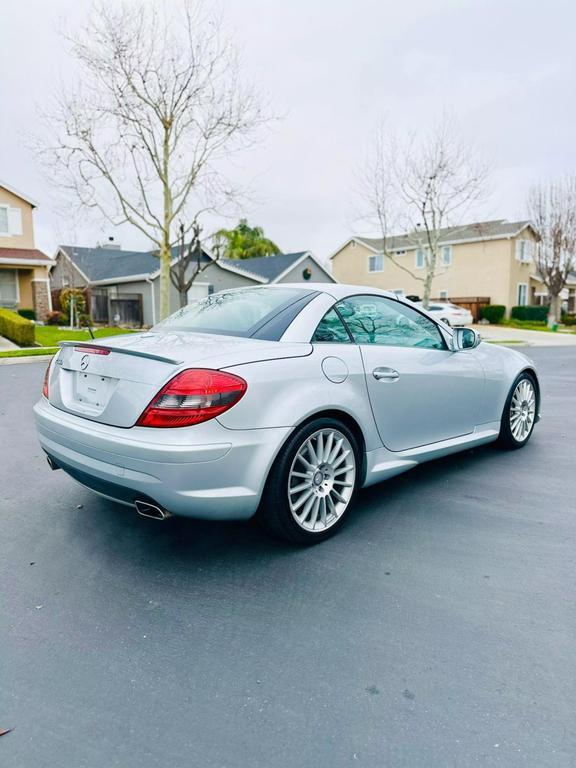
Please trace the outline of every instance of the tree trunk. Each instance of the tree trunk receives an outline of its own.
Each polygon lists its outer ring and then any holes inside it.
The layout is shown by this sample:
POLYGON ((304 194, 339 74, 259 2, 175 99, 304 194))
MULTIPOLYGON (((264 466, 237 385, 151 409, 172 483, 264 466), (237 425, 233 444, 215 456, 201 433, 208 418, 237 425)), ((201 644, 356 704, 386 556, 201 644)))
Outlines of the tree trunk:
POLYGON ((182 308, 186 306, 187 306, 188 300, 187 291, 184 291, 180 290, 179 293, 179 307, 182 308))
POLYGON ((163 232, 162 246, 160 252, 160 311, 159 309, 160 320, 165 319, 170 313, 170 270, 171 256, 170 243, 168 237, 168 233, 163 232))
POLYGON ((555 323, 559 323, 561 319, 561 298, 558 294, 557 296, 550 296, 550 305, 547 320, 547 324, 550 329, 555 323))

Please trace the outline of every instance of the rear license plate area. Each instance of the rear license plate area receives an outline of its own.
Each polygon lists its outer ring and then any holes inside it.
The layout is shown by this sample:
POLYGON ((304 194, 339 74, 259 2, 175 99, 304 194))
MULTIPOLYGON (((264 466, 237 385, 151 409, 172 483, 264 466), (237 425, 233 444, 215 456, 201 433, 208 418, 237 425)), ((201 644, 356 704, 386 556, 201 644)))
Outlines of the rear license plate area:
POLYGON ((102 408, 108 403, 116 380, 112 378, 95 374, 79 371, 75 373, 74 388, 74 397, 77 402, 96 407, 102 408))

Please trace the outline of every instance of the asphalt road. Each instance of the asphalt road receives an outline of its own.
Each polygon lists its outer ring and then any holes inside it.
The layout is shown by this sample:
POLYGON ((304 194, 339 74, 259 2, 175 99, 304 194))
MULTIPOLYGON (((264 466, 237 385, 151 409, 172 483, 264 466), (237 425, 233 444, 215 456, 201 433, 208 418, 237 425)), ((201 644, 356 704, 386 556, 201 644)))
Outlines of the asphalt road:
POLYGON ((489 447, 435 462, 362 493, 355 515, 339 536, 313 549, 297 549, 272 541, 252 525, 146 521, 127 509, 99 499, 59 472, 50 472, 35 439, 30 407, 40 393, 44 364, 0 365, 0 728, 15 729, 0 739, 1 768, 317 768, 454 766, 569 767, 576 765, 576 450, 576 353, 570 348, 530 350, 542 369, 544 417, 531 443, 521 452, 503 453, 489 447))

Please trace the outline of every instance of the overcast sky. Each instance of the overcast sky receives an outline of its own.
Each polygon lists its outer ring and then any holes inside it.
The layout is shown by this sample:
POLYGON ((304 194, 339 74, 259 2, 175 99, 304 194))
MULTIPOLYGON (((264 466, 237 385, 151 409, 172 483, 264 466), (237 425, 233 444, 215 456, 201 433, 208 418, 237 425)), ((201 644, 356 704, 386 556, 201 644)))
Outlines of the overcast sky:
MULTIPOLYGON (((462 135, 476 144, 492 164, 491 194, 476 214, 488 218, 522 218, 526 189, 532 181, 576 170, 576 3, 565 0, 314 0, 221 0, 219 5, 242 50, 246 73, 270 97, 275 113, 284 115, 264 144, 241 158, 247 177, 253 178, 253 201, 245 211, 251 222, 261 225, 284 251, 310 249, 323 260, 353 232, 367 231, 358 217, 355 175, 378 120, 385 117, 402 131, 433 122, 445 109, 454 114, 462 135)), ((41 178, 25 137, 38 121, 37 106, 48 107, 58 80, 75 76, 57 29, 64 18, 68 26, 80 25, 90 6, 89 0, 2 0, 2 21, 0 25, 0 178, 37 199, 36 227, 37 245, 52 254, 57 242, 75 237, 80 245, 91 245, 113 233, 108 225, 95 221, 73 231, 64 211, 54 209, 50 186, 41 178)), ((139 234, 126 229, 118 236, 124 247, 148 247, 139 234)))

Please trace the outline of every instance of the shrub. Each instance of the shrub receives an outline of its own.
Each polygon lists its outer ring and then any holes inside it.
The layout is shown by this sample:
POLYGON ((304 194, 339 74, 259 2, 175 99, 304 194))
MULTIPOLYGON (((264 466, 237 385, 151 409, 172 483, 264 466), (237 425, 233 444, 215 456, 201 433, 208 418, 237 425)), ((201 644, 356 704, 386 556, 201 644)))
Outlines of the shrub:
POLYGON ((496 324, 501 323, 504 318, 505 312, 506 309, 504 305, 487 305, 483 307, 482 306, 480 312, 482 319, 488 320, 488 322, 492 324, 496 324))
POLYGON ((576 314, 570 314, 568 313, 563 316, 562 321, 566 326, 572 326, 576 325, 576 314))
POLYGON ((68 317, 63 313, 59 311, 53 311, 48 313, 45 321, 47 325, 63 325, 68 323, 68 317))
POLYGON ((36 314, 35 310, 26 308, 24 309, 20 309, 18 310, 18 314, 22 317, 33 321, 36 320, 36 314))
POLYGON ((89 327, 93 326, 93 321, 91 315, 87 314, 80 314, 79 317, 79 326, 82 327, 89 327))
POLYGON ((75 315, 79 315, 85 312, 86 308, 86 301, 84 291, 80 289, 64 288, 60 294, 60 305, 63 311, 69 315, 70 311, 70 305, 72 297, 74 298, 74 311, 75 315))
POLYGON ((541 306, 516 306, 512 308, 511 313, 512 319, 527 321, 542 321, 546 322, 548 314, 549 308, 548 306, 541 306))
POLYGON ((35 342, 35 327, 31 320, 22 317, 16 312, 6 309, 0 309, 0 335, 5 337, 20 346, 33 346, 35 342))

